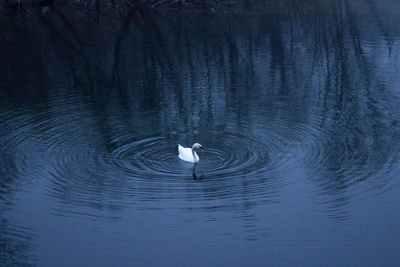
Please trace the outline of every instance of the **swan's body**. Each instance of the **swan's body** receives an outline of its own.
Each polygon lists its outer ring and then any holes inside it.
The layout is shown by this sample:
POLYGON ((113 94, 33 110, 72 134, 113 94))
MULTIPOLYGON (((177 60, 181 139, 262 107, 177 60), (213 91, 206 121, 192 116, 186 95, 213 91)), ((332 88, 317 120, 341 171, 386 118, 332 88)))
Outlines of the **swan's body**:
POLYGON ((178 145, 178 151, 179 155, 178 156, 181 160, 193 163, 198 163, 199 161, 199 157, 195 151, 193 150, 196 149, 196 148, 201 150, 199 151, 203 151, 203 147, 200 144, 196 143, 191 147, 193 148, 188 148, 184 147, 179 144, 178 145))

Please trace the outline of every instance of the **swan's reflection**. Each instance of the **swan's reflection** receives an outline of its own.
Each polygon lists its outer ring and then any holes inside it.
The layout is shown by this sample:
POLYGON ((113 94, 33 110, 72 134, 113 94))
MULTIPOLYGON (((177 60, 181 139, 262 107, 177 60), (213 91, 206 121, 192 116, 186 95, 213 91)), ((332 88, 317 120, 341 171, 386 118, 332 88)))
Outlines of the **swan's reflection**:
POLYGON ((202 181, 204 177, 204 175, 203 174, 199 175, 196 174, 196 170, 197 170, 198 163, 195 163, 192 170, 192 174, 193 180, 200 181, 202 181))

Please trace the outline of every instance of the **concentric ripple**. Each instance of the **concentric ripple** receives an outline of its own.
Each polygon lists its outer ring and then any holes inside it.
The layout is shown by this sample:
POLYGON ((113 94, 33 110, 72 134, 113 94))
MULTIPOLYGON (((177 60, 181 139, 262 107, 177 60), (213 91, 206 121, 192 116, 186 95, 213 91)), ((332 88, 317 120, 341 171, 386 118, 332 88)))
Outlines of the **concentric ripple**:
POLYGON ((306 172, 317 185, 317 194, 328 194, 338 188, 357 188, 358 195, 377 184, 387 185, 386 181, 369 178, 383 172, 389 180, 397 154, 387 146, 390 133, 376 141, 363 137, 369 134, 355 127, 343 127, 340 121, 330 125, 323 125, 326 129, 321 128, 322 119, 315 115, 310 122, 293 119, 292 114, 281 111, 279 106, 268 110, 257 110, 253 115, 254 122, 245 121, 221 123, 223 127, 212 125, 203 131, 164 131, 159 125, 157 112, 146 112, 131 119, 128 113, 117 109, 105 117, 97 115, 91 102, 86 102, 78 98, 55 98, 46 108, 34 108, 22 107, 11 112, 4 112, 1 117, 1 141, 3 162, 12 162, 0 170, 8 179, 2 187, 3 191, 14 182, 12 176, 26 176, 26 183, 33 185, 38 182, 45 184, 47 194, 61 203, 56 209, 57 214, 70 214, 76 212, 76 207, 95 207, 89 214, 97 217, 97 212, 107 207, 120 207, 150 201, 157 207, 156 201, 180 199, 192 201, 184 204, 180 203, 175 208, 199 207, 233 207, 239 205, 243 198, 251 197, 253 201, 263 201, 275 197, 288 185, 298 182, 298 171, 306 172), (191 146, 193 142, 201 142, 205 149, 204 153, 199 152, 200 162, 196 165, 183 162, 178 158, 177 145, 191 146), (381 157, 373 157, 379 140, 382 150, 381 157), (142 123, 145 118, 146 123, 140 129, 131 121, 142 123), (278 117, 274 115, 277 111, 281 112, 278 117), (361 183, 368 178, 369 183, 361 183))
MULTIPOLYGON (((114 162, 128 174, 138 177, 151 177, 155 178, 174 177, 187 177, 187 173, 181 170, 190 169, 193 164, 186 163, 178 159, 177 154, 177 143, 171 144, 169 139, 162 137, 150 137, 131 142, 121 146, 113 152, 113 156, 114 162)), ((259 174, 268 166, 268 147, 263 143, 256 139, 245 139, 247 144, 238 142, 238 140, 243 140, 236 135, 224 133, 224 138, 219 143, 208 143, 204 154, 198 152, 201 160, 197 167, 204 171, 207 176, 215 178, 228 177, 234 177, 244 175, 251 176, 259 174)))
POLYGON ((112 153, 112 158, 114 163, 133 184, 139 182, 142 190, 159 188, 159 193, 168 187, 168 195, 159 194, 158 198, 180 198, 219 199, 228 198, 233 199, 244 195, 251 195, 255 199, 259 198, 263 199, 278 192, 283 185, 295 182, 295 171, 301 164, 301 159, 307 161, 317 160, 323 152, 322 142, 319 141, 317 131, 300 124, 288 124, 281 120, 270 119, 267 127, 257 129, 246 134, 232 131, 208 131, 193 137, 194 140, 206 140, 206 143, 201 141, 205 149, 204 153, 199 152, 200 162, 196 165, 183 162, 178 157, 177 146, 178 142, 185 146, 192 146, 179 140, 185 140, 185 133, 177 133, 172 136, 146 136, 133 139, 126 136, 117 139, 120 144, 112 153), (202 187, 187 187, 191 178, 205 182, 202 187), (301 143, 306 140, 306 144, 301 143))

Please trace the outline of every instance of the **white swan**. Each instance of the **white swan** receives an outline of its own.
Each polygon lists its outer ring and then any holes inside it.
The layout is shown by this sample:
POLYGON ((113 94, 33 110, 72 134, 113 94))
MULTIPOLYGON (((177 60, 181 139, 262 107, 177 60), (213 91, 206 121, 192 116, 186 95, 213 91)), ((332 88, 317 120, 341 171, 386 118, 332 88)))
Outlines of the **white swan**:
POLYGON ((193 150, 196 149, 196 148, 203 152, 203 148, 201 144, 197 143, 193 144, 192 148, 186 148, 178 144, 178 150, 179 156, 178 156, 181 160, 193 163, 198 163, 199 161, 199 157, 195 151, 193 150))

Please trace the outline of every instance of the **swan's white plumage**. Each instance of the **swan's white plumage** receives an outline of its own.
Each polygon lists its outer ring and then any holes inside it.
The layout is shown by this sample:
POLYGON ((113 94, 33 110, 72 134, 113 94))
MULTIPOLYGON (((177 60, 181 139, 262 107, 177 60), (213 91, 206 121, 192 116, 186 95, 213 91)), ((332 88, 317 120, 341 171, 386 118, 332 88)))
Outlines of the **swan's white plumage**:
POLYGON ((193 163, 197 163, 199 162, 199 158, 196 152, 191 148, 186 148, 178 144, 178 151, 179 155, 178 156, 181 160, 193 163))

